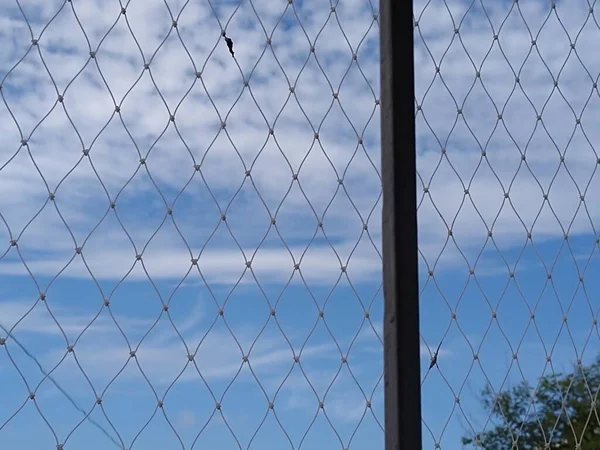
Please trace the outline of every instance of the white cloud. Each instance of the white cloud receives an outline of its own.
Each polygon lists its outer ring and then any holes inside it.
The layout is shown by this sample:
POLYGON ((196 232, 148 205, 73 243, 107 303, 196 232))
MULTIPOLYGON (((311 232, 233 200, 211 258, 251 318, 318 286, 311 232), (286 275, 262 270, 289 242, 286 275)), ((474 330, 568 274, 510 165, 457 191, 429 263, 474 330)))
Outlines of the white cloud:
MULTIPOLYGON (((30 151, 52 190, 91 145, 90 158, 84 158, 56 193, 58 206, 80 244, 106 211, 109 201, 90 165, 91 160, 112 199, 127 182, 158 136, 168 128, 147 156, 147 167, 166 201, 166 205, 142 169, 117 200, 117 210, 133 239, 142 247, 161 221, 168 206, 194 173, 192 155, 199 164, 214 138, 219 134, 202 163, 209 192, 197 173, 174 207, 174 217, 185 238, 203 245, 220 214, 209 194, 214 193, 223 210, 250 170, 260 197, 248 183, 229 211, 232 220, 239 214, 234 234, 260 236, 271 220, 260 198, 268 205, 272 215, 284 199, 279 216, 284 240, 300 236, 308 239, 317 228, 310 204, 320 216, 333 197, 338 180, 356 149, 357 135, 331 96, 350 65, 350 49, 336 23, 329 21, 317 43, 324 66, 309 58, 309 43, 300 26, 285 26, 286 21, 299 21, 290 8, 272 38, 276 60, 251 9, 239 10, 227 30, 235 40, 241 73, 219 39, 219 28, 209 9, 190 4, 178 19, 178 25, 151 61, 149 71, 122 17, 98 49, 98 44, 120 15, 103 4, 73 5, 90 42, 90 48, 72 12, 65 8, 40 37, 40 48, 60 93, 85 64, 85 68, 66 91, 64 105, 75 126, 74 130, 59 103, 31 137, 30 151), (301 165, 299 177, 304 194, 295 186, 286 197, 292 176, 301 165), (205 214, 194 217, 190 210, 200 198, 205 214), (114 112, 115 102, 121 106, 121 116, 136 146, 114 112), (248 89, 243 91, 243 80, 256 64, 248 89), (175 129, 168 116, 178 106, 175 129), (227 134, 217 128, 227 115, 227 134), (204 86, 194 76, 194 70, 202 70, 204 86), (89 60, 88 49, 97 50, 97 60, 89 60), (295 96, 289 93, 290 84, 297 86, 295 96), (273 126, 275 139, 268 137, 269 126, 273 126), (320 143, 312 134, 319 128, 320 143), (141 75, 133 90, 120 102, 141 75), (319 125, 334 102, 320 129, 319 125)), ((594 94, 588 102, 592 83, 577 56, 593 74, 591 39, 577 41, 578 54, 568 58, 568 39, 559 22, 551 16, 538 36, 538 51, 528 55, 531 46, 528 32, 516 9, 507 16, 494 46, 486 15, 498 30, 509 12, 509 5, 480 7, 454 1, 447 2, 456 24, 465 13, 474 20, 461 23, 460 38, 450 42, 452 20, 443 3, 415 3, 424 42, 417 36, 416 72, 418 101, 423 107, 417 118, 421 185, 430 188, 419 209, 421 250, 428 261, 435 260, 448 234, 440 216, 452 227, 457 246, 473 256, 485 243, 487 229, 493 226, 494 238, 503 249, 521 243, 527 226, 539 243, 568 231, 572 235, 589 233, 589 219, 597 220, 600 211, 591 200, 579 207, 578 196, 594 191, 596 176, 588 186, 597 154, 587 142, 597 141, 596 130, 588 124, 598 106, 594 94), (436 139, 444 144, 451 129, 446 158, 441 158, 436 139), (568 145, 564 164, 555 177, 559 155, 568 145), (560 92, 551 85, 563 65, 559 80, 560 92), (518 87, 513 80, 524 62, 518 87), (549 192, 549 202, 543 206, 542 193, 549 192), (580 116, 585 136, 574 122, 580 116), (525 152, 528 166, 521 162, 519 151, 525 152), (434 65, 440 64, 440 75, 434 76, 434 65), (455 100, 463 114, 457 119, 455 100), (535 120, 541 110, 543 122, 535 120)), ((34 48, 3 83, 6 101, 26 137, 57 101, 54 86, 34 48)), ((47 191, 24 148, 2 171, 3 215, 15 237, 43 204, 47 191)), ((379 126, 375 98, 355 64, 344 78, 339 101, 360 136, 365 128, 364 142, 376 142, 379 126)), ((133 3, 126 16, 148 62, 169 31, 171 19, 162 1, 140 8, 133 3)), ((380 180, 360 146, 345 178, 347 189, 364 218, 376 204, 380 180)), ((33 250, 71 251, 73 246, 63 223, 48 204, 44 222, 37 218, 18 243, 33 250)), ((341 190, 325 216, 324 230, 351 248, 362 223, 341 190)), ((373 23, 361 2, 346 2, 338 8, 342 30, 355 46, 373 23)), ((297 16, 313 41, 327 14, 319 8, 295 5, 297 16)), ((2 140, 5 161, 17 150, 21 137, 5 106, 2 140)), ((377 93, 378 73, 374 55, 358 49, 358 63, 377 93)), ((111 210, 107 221, 91 235, 106 242, 123 233, 111 210)), ((18 16, 10 15, 5 33, 16 36, 22 52, 30 40, 18 16)), ((520 8, 535 34, 546 12, 537 2, 520 8)), ((583 24, 585 9, 574 8, 560 12, 560 19, 577 31, 583 24)), ((286 7, 258 9, 268 35, 286 7)), ((98 278, 122 276, 126 264, 100 264, 94 273, 98 278)), ((57 272, 61 266, 52 254, 43 256, 40 273, 57 272)), ((35 35, 51 16, 48 5, 31 20, 35 35)), ((379 203, 369 222, 378 246, 379 203)), ((164 242, 157 246, 157 254, 172 253, 173 260, 183 258, 164 242)), ((377 30, 374 26, 360 49, 377 44, 377 30)), ((365 148, 376 168, 379 164, 377 144, 365 148)), ((369 267, 381 264, 373 250, 368 263, 356 267, 369 267)), ((457 250, 447 247, 444 260, 452 263, 457 250)), ((175 231, 168 228, 169 239, 182 241, 175 231)), ((218 9, 226 17, 233 4, 218 9)), ((14 274, 17 269, 9 264, 3 271, 14 274)), ((14 60, 22 53, 15 52, 5 57, 14 60)), ((170 5, 175 17, 179 6, 170 5)), ((109 249, 117 262, 119 253, 109 249)), ((593 31, 585 26, 582 36, 593 31)))
POLYGON ((187 409, 179 412, 176 417, 176 423, 178 427, 187 428, 192 427, 196 424, 198 419, 196 413, 191 410, 187 409))
MULTIPOLYGON (((373 279, 379 274, 381 261, 376 252, 363 244, 347 263, 351 248, 336 247, 336 251, 342 257, 341 264, 338 256, 325 244, 314 249, 298 248, 286 249, 282 244, 275 248, 256 249, 246 248, 244 253, 235 248, 218 248, 204 252, 198 260, 198 269, 210 280, 217 283, 234 284, 247 270, 245 261, 252 261, 253 270, 259 280, 272 281, 289 279, 294 273, 294 265, 299 263, 302 276, 311 283, 325 282, 337 279, 341 274, 341 266, 347 266, 347 272, 353 281, 373 279)), ((145 280, 148 276, 135 257, 137 253, 132 249, 127 249, 127 242, 123 239, 120 245, 113 243, 93 248, 84 254, 89 270, 82 261, 76 261, 69 265, 65 275, 81 278, 90 278, 89 271, 96 277, 117 279, 125 275, 135 264, 135 268, 128 277, 129 280, 145 280)), ((198 258, 197 253, 191 257, 182 244, 178 250, 165 243, 164 247, 160 245, 154 245, 143 257, 144 267, 152 279, 170 278, 181 279, 189 269, 198 270, 192 267, 191 258, 198 258), (164 248, 170 249, 165 254, 164 248)), ((73 257, 65 252, 55 256, 36 259, 26 258, 27 266, 37 275, 52 276, 73 257)), ((0 273, 8 275, 27 275, 26 268, 20 260, 0 265, 0 273)), ((295 275, 294 282, 300 281, 299 276, 295 275)))
POLYGON ((416 57, 417 102, 423 106, 418 118, 420 188, 429 187, 419 211, 421 246, 427 260, 432 262, 444 245, 450 225, 457 244, 472 261, 485 242, 487 230, 493 228, 494 238, 502 251, 525 242, 527 229, 531 230, 534 242, 541 243, 567 232, 572 236, 593 233, 590 221, 598 221, 600 211, 591 196, 599 180, 593 175, 598 155, 593 146, 598 139, 597 128, 591 125, 600 105, 597 91, 592 91, 593 79, 585 72, 595 73, 599 61, 589 58, 595 51, 590 47, 592 28, 584 25, 588 7, 563 8, 556 11, 572 38, 584 27, 576 43, 577 55, 569 49, 569 38, 554 14, 549 14, 543 2, 534 2, 515 8, 511 3, 480 6, 452 0, 448 3, 454 22, 442 3, 417 3, 416 9, 423 38, 416 37, 417 52, 416 57), (520 13, 524 17, 538 45, 533 49, 528 29, 520 13), (451 37, 460 22, 460 37, 451 37), (448 152, 442 157, 438 141, 448 152), (543 193, 548 193, 549 202, 544 203, 543 193), (440 66, 440 74, 435 74, 435 65, 440 66), (561 153, 566 160, 563 166, 560 162, 561 153), (499 36, 498 41, 493 41, 494 31, 499 36), (558 80, 558 86, 553 88, 553 78, 558 80), (457 108, 462 108, 462 116, 457 116, 457 108), (581 118, 581 127, 576 125, 576 118, 581 118), (580 200, 581 194, 587 200, 584 205, 580 200))
MULTIPOLYGON (((97 2, 65 6, 47 28, 43 29, 61 4, 44 3, 43 10, 28 2, 22 6, 40 46, 30 46, 31 37, 18 10, 9 6, 3 34, 18 43, 1 65, 10 68, 28 50, 28 54, 2 82, 6 106, 0 108, 1 137, 0 188, 6 193, 0 202, 0 211, 8 227, 2 227, 2 240, 17 239, 36 275, 53 275, 62 268, 64 255, 75 247, 70 231, 80 247, 90 231, 104 251, 89 257, 96 278, 120 278, 129 268, 123 241, 128 240, 121 223, 138 247, 145 245, 172 206, 175 223, 196 252, 203 245, 239 186, 246 184, 226 214, 235 237, 256 247, 256 236, 265 233, 272 216, 278 215, 278 232, 292 247, 298 238, 307 242, 316 233, 321 241, 312 243, 318 255, 329 251, 317 222, 326 210, 322 228, 337 248, 353 248, 363 227, 356 206, 366 222, 379 197, 378 150, 373 137, 379 130, 374 94, 351 58, 351 50, 333 19, 317 41, 325 71, 309 55, 309 43, 298 21, 313 41, 328 15, 305 5, 292 8, 257 7, 268 34, 282 20, 272 37, 274 56, 252 9, 243 5, 227 28, 236 43, 236 60, 231 59, 221 39, 219 26, 208 6, 189 4, 169 5, 178 27, 174 30, 164 1, 128 6, 126 18, 116 9, 97 2), (56 195, 55 202, 65 221, 47 200, 50 191, 56 195), (355 206, 351 205, 337 179, 342 178, 355 206), (116 210, 109 210, 109 198, 116 201, 116 210), (201 164, 203 173, 194 172, 194 164, 201 164), (340 106, 331 95, 339 90, 340 106), (227 129, 219 130, 220 121, 227 121, 227 129), (147 158, 146 167, 140 167, 139 158, 147 158), (245 178, 244 170, 251 170, 252 179, 245 178), (19 146, 22 139, 28 139, 28 147, 19 146), (27 225, 45 203, 42 213, 27 225), (57 94, 64 95, 64 103, 57 102, 57 94), (249 87, 244 89, 243 78, 249 78, 249 87), (169 114, 175 114, 175 123, 169 123, 169 114), (300 185, 291 182, 297 172, 300 185), (357 144, 360 135, 367 147, 357 144)), ((153 241, 154 253, 164 261, 154 277, 177 277, 190 258, 178 250, 183 242, 168 216, 162 239, 153 241)), ((362 48, 377 42, 377 29, 359 1, 338 6, 338 16, 354 49, 369 30, 362 48)), ((229 281, 238 274, 226 274, 240 254, 218 244, 206 264, 221 267, 208 275, 229 281)), ((356 256, 355 277, 369 276, 381 262, 371 243, 365 240, 368 256, 356 256)), ((305 270, 315 272, 314 283, 334 274, 335 258, 322 254, 305 270)), ((265 273, 282 270, 286 251, 282 248, 263 251, 265 273)), ((362 70, 377 91, 378 73, 374 55, 359 51, 362 70)), ((14 276, 22 271, 23 265, 3 258, 0 271, 14 276)), ((379 246, 378 213, 369 219, 374 241, 379 246)), ((217 7, 221 21, 232 13, 236 4, 217 7)), ((69 270, 69 276, 87 276, 86 269, 69 270)), ((279 240, 273 227, 269 237, 279 240)))
MULTIPOLYGON (((202 302, 190 310, 182 322, 162 314, 160 321, 116 316, 114 321, 105 313, 100 315, 92 322, 92 315, 56 307, 52 312, 61 328, 49 317, 43 305, 37 305, 28 315, 26 302, 5 302, 0 305, 0 313, 2 318, 3 336, 11 329, 21 342, 24 335, 30 345, 43 350, 34 351, 47 371, 67 356, 60 366, 64 377, 77 377, 81 369, 98 386, 105 385, 119 372, 119 380, 130 381, 135 380, 143 373, 158 386, 167 386, 174 381, 200 381, 200 374, 207 379, 231 380, 245 365, 242 360, 244 354, 248 355, 252 369, 261 373, 267 373, 275 368, 283 368, 293 365, 293 356, 300 354, 308 361, 315 357, 322 358, 335 349, 334 343, 312 344, 292 350, 280 334, 268 330, 255 337, 248 326, 244 329, 237 329, 234 338, 220 319, 215 325, 202 314, 202 302), (54 340, 39 340, 52 336, 60 337, 64 331, 74 346, 77 362, 67 354, 66 348, 54 340), (127 343, 116 330, 115 321, 128 338, 127 343), (136 359, 130 359, 130 350, 136 350, 136 359), (188 354, 194 355, 195 362, 188 361, 188 354), (121 372, 126 364, 129 369, 121 372), (135 367, 139 362, 141 371, 135 367)), ((251 375, 244 369, 245 377, 251 375)), ((10 336, 6 345, 11 346, 10 336)))
MULTIPOLYGON (((49 314, 44 302, 38 300, 34 302, 23 300, 5 301, 0 302, 0 324, 3 329, 2 335, 5 336, 7 331, 18 327, 18 333, 34 333, 44 335, 61 335, 61 330, 69 336, 77 336, 83 332, 95 334, 101 334, 114 331, 114 326, 110 318, 105 315, 100 316, 92 322, 94 314, 85 308, 79 308, 79 311, 59 305, 53 305, 51 310, 59 325, 57 325, 49 314)), ((119 321, 124 323, 129 328, 147 328, 151 325, 151 321, 130 317, 119 317, 119 321)))

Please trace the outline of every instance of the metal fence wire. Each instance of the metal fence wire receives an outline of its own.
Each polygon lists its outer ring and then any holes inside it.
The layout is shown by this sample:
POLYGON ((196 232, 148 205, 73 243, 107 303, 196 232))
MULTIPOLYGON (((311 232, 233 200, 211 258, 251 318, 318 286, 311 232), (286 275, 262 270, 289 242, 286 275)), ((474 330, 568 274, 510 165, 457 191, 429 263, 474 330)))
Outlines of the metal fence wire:
POLYGON ((596 44, 600 38, 596 1, 581 0, 419 1, 414 3, 418 201, 422 348, 431 362, 422 368, 423 448, 546 449, 599 449, 600 420, 598 407, 600 335, 597 324, 599 305, 599 218, 598 135, 600 61, 596 44))
MULTIPOLYGON (((129 0, 13 0, 0 3, 0 242, 0 404, 1 448, 364 449, 383 448, 380 120, 378 5, 369 0, 342 0, 336 3, 307 0, 129 0)), ((419 237, 423 449, 600 449, 598 294, 600 290, 597 166, 600 59, 596 50, 600 35, 594 2, 583 0, 418 0, 414 2, 415 100, 419 237)))
POLYGON ((7 0, 0 3, 0 269, 0 447, 9 449, 200 449, 323 449, 375 448, 383 446, 380 213, 378 9, 370 0, 346 0, 334 3, 303 0, 62 0, 7 0))

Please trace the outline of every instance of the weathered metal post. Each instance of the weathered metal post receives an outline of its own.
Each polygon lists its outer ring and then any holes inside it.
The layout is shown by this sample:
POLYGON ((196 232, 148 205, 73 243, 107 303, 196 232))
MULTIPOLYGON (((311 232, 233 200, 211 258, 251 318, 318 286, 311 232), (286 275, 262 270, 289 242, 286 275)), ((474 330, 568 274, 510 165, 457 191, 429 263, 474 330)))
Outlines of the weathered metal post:
POLYGON ((384 300, 385 304, 384 321, 385 450, 420 450, 422 446, 421 423, 419 310, 416 195, 416 149, 414 99, 414 25, 412 1, 390 0, 380 0, 381 90, 383 207, 382 213, 384 300))

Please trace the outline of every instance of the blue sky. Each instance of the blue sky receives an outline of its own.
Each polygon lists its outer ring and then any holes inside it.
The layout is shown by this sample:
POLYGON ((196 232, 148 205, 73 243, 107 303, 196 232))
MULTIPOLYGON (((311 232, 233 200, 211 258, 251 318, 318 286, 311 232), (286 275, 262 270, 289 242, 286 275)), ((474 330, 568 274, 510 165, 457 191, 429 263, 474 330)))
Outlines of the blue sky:
MULTIPOLYGON (((0 238, 8 251, 0 250, 0 336, 13 331, 0 352, 0 442, 15 449, 62 444, 67 448, 306 448, 382 448, 383 444, 379 140, 379 68, 377 10, 368 0, 343 0, 334 6, 314 1, 130 1, 123 16, 118 1, 29 1, 2 2, 0 64, 3 101, 0 108, 0 238), (224 26, 235 43, 236 59, 230 56, 220 35, 224 26)), ((496 390, 523 379, 566 369, 577 358, 589 360, 599 348, 595 326, 598 258, 595 227, 600 211, 595 203, 598 131, 592 120, 599 99, 591 80, 600 69, 593 45, 600 30, 589 17, 585 1, 552 13, 546 2, 493 2, 419 1, 414 4, 419 27, 415 34, 420 235, 424 448, 460 449, 460 436, 486 424, 476 393, 489 381, 496 390), (438 367, 426 374, 429 358, 441 341, 438 367), (540 54, 530 53, 532 32, 540 54), (578 51, 571 51, 565 28, 578 51), (559 93, 549 72, 559 77, 559 93)))
POLYGON ((597 129, 594 124, 599 98, 593 83, 598 80, 599 62, 589 43, 594 41, 599 30, 587 2, 569 2, 568 9, 560 1, 554 10, 549 2, 483 2, 419 2, 414 6, 419 26, 416 38, 417 117, 421 262, 428 268, 421 271, 422 334, 425 340, 440 342, 449 352, 423 382, 424 441, 429 449, 436 440, 444 449, 458 448, 457 434, 482 431, 488 416, 478 407, 477 392, 488 382, 497 391, 525 379, 534 382, 541 375, 568 370, 577 359, 588 361, 598 352, 598 330, 592 319, 597 318, 598 268, 598 205, 593 200, 598 187, 597 129))

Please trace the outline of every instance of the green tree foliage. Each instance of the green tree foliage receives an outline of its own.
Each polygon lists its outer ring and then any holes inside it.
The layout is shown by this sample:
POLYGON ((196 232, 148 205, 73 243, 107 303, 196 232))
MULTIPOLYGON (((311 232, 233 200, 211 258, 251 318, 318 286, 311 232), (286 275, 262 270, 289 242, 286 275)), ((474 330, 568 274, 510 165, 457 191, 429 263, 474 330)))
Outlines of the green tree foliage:
POLYGON ((537 387, 524 382, 496 395, 489 386, 482 390, 481 399, 483 407, 490 415, 491 419, 482 431, 473 436, 461 438, 464 446, 489 450, 600 450, 600 356, 590 366, 577 365, 571 373, 546 375, 540 379, 537 387))

